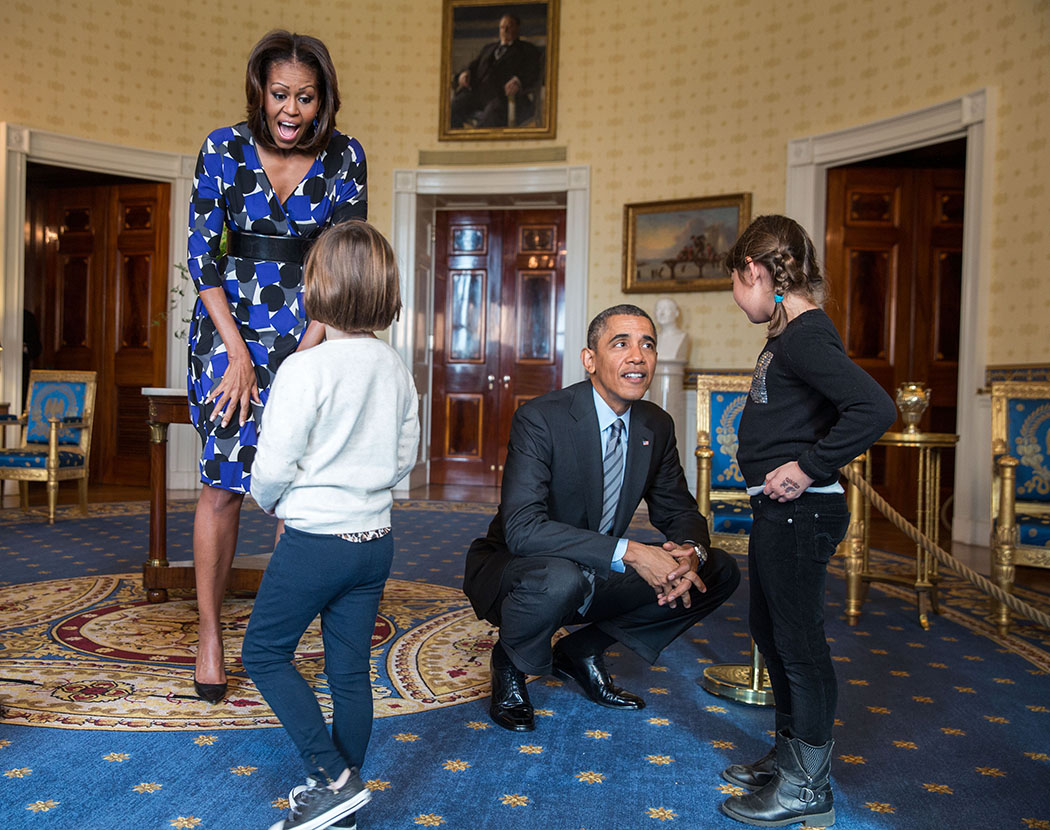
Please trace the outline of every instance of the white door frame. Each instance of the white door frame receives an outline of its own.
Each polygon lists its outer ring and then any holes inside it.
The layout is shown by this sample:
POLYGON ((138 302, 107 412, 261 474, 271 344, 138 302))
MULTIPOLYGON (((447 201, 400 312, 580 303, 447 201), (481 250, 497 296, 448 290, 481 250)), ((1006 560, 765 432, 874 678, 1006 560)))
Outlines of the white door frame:
POLYGON ((587 321, 588 251, 590 195, 590 166, 537 166, 529 167, 395 170, 393 180, 392 241, 401 269, 404 307, 401 319, 391 327, 390 342, 410 367, 427 365, 426 376, 415 376, 424 420, 420 461, 414 474, 402 484, 429 481, 429 470, 424 470, 429 456, 429 414, 431 401, 432 361, 420 357, 433 348, 433 326, 432 269, 429 275, 430 286, 418 284, 425 277, 416 270, 417 210, 431 210, 434 196, 469 195, 483 196, 549 193, 564 193, 566 197, 566 226, 564 336, 556 346, 563 353, 562 382, 566 386, 586 377, 575 351, 584 345, 587 321), (421 208, 421 196, 427 199, 426 206, 421 208))
POLYGON ((963 137, 967 138, 963 240, 962 291, 960 314, 960 350, 957 407, 957 428, 960 438, 956 454, 953 538, 970 544, 987 545, 990 531, 990 405, 986 395, 978 395, 985 382, 991 227, 993 212, 992 172, 994 168, 993 90, 983 89, 935 106, 864 125, 788 142, 786 212, 811 232, 819 260, 823 262, 826 213, 827 172, 829 168, 963 137))
MULTIPOLYGON (((21 351, 24 297, 26 166, 28 162, 171 183, 170 221, 169 290, 183 281, 174 266, 185 259, 186 226, 195 159, 191 156, 117 145, 40 130, 0 121, 0 144, 5 152, 0 174, 3 197, 0 207, 0 262, 3 268, 3 284, 0 293, 0 342, 8 344, 0 354, 0 399, 15 404, 21 397, 21 351)), ((169 429, 168 487, 179 489, 197 488, 198 439, 190 427, 169 429)), ((193 299, 188 291, 186 296, 177 295, 182 305, 170 311, 168 323, 167 380, 170 386, 185 387, 186 353, 182 340, 175 341, 172 333, 192 307, 193 299)))

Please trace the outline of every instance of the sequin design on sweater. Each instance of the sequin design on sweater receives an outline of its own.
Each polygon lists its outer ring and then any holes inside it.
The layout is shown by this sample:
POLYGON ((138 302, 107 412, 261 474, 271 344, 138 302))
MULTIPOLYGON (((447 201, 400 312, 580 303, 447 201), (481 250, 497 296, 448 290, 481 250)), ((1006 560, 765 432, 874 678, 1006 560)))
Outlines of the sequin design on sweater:
POLYGON ((767 350, 762 353, 758 360, 753 374, 751 386, 749 394, 752 400, 760 404, 768 403, 768 393, 766 381, 767 373, 768 368, 773 358, 773 353, 767 350))

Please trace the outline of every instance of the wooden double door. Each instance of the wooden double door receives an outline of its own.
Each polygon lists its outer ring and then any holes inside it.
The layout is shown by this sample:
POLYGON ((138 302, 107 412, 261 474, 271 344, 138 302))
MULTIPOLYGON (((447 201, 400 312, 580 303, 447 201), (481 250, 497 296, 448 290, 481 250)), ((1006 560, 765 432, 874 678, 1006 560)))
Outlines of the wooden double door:
POLYGON ((438 211, 435 234, 434 340, 430 481, 435 484, 498 485, 501 481, 512 414, 524 401, 561 387, 564 336, 565 213, 560 210, 491 210, 487 211, 438 211))
POLYGON ((163 183, 124 183, 71 187, 50 186, 33 189, 27 200, 28 225, 26 307, 37 316, 44 349, 35 365, 56 369, 95 370, 98 376, 91 459, 91 481, 106 484, 148 485, 149 479, 147 404, 139 389, 149 386, 165 386, 168 295, 170 185, 163 183))
MULTIPOLYGON (((962 262, 964 187, 963 169, 854 167, 828 170, 826 257, 832 292, 826 308, 842 336, 849 356, 873 376, 894 400, 899 385, 914 380, 932 388, 932 400, 919 425, 923 431, 946 433, 956 432, 962 262)), ((878 447, 873 453, 874 483, 886 499, 908 517, 915 513, 916 452, 878 447)), ((951 491, 954 475, 954 452, 943 454, 942 501, 951 491)), ((905 427, 899 419, 894 429, 905 427)))

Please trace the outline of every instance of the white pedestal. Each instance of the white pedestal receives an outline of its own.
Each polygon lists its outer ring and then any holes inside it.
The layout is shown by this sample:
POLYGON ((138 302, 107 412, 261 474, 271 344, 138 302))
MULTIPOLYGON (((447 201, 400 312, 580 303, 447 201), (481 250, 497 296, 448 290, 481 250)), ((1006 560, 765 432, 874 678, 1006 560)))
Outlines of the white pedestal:
POLYGON ((692 460, 695 441, 695 437, 691 437, 691 432, 686 416, 686 406, 684 382, 686 363, 685 359, 660 359, 656 365, 654 379, 645 397, 660 406, 671 415, 675 423, 675 434, 681 463, 686 466, 687 459, 692 460))

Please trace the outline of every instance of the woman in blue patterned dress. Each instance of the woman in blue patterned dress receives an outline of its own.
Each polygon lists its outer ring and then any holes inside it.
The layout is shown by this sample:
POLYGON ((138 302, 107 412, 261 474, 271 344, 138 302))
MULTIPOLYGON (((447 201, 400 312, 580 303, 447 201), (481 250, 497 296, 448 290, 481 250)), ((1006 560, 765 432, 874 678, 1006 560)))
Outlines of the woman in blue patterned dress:
POLYGON ((365 157, 359 141, 335 131, 335 117, 340 105, 336 73, 327 49, 319 39, 278 30, 269 33, 251 50, 246 75, 247 121, 211 132, 203 144, 197 164, 189 214, 188 266, 199 295, 190 327, 188 393, 191 415, 203 442, 200 470, 203 487, 196 509, 193 541, 199 620, 199 641, 195 671, 195 690, 200 698, 215 704, 225 696, 226 684, 220 621, 222 601, 236 548, 241 503, 248 490, 260 419, 274 373, 289 353, 315 345, 323 338, 324 326, 307 320, 303 306, 302 264, 309 241, 326 227, 342 221, 367 218, 365 157), (220 249, 224 226, 227 230, 226 253, 220 249))

